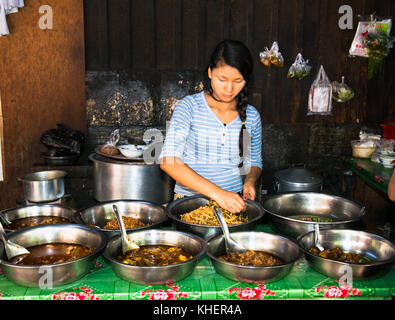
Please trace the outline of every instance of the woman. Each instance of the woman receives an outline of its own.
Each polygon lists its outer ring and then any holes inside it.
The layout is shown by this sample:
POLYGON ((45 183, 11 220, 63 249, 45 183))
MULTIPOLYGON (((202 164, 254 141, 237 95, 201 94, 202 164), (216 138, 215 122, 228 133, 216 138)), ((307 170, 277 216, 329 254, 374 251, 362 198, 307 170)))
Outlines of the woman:
POLYGON ((260 176, 262 167, 261 146, 262 126, 259 112, 253 107, 247 104, 247 84, 253 68, 253 63, 251 55, 247 47, 242 42, 231 40, 225 40, 218 44, 211 56, 205 75, 205 90, 201 92, 183 98, 176 106, 173 113, 159 160, 164 171, 176 181, 175 193, 182 196, 188 196, 198 193, 202 194, 216 201, 222 208, 234 213, 245 210, 246 206, 244 200, 249 199, 254 200, 256 196, 255 183, 260 176), (241 177, 244 169, 246 176, 243 184, 241 177), (243 194, 243 200, 238 193, 243 194))

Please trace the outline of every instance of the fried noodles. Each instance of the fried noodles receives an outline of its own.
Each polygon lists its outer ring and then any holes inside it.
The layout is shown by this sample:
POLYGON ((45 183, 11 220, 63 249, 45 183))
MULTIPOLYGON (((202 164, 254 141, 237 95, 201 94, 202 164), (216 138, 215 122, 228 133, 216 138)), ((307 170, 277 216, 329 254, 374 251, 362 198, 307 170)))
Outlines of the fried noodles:
MULTIPOLYGON (((215 214, 213 207, 218 205, 214 200, 210 200, 206 205, 184 214, 180 215, 181 220, 190 223, 205 225, 219 226, 219 222, 215 214)), ((222 208, 220 208, 227 224, 230 225, 235 225, 244 223, 248 221, 248 217, 238 213, 232 213, 222 208)))

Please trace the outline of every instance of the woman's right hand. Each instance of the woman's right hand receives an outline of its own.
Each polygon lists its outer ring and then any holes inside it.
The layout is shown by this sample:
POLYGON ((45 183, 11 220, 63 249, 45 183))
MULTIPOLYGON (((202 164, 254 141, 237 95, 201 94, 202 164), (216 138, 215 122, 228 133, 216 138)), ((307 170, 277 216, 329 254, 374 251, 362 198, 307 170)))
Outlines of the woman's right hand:
POLYGON ((236 193, 224 190, 221 190, 212 197, 218 204, 220 207, 232 213, 237 213, 245 210, 246 209, 246 205, 243 199, 236 193))

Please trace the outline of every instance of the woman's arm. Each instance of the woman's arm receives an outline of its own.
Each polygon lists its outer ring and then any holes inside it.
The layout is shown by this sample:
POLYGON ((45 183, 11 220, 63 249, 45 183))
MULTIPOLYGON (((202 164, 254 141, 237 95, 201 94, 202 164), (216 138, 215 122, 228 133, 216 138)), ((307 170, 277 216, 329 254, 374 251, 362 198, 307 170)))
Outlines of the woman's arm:
POLYGON ((246 199, 255 200, 256 196, 256 191, 255 184, 261 175, 262 169, 259 167, 254 166, 250 168, 250 170, 246 176, 243 187, 243 194, 246 199))
POLYGON ((388 196, 390 200, 395 201, 395 168, 394 170, 391 177, 388 187, 388 196))
POLYGON ((222 189, 213 183, 201 176, 184 163, 183 161, 176 157, 164 157, 161 161, 160 168, 179 183, 216 201, 222 208, 234 213, 236 213, 245 210, 246 206, 244 202, 237 193, 230 192, 222 189))

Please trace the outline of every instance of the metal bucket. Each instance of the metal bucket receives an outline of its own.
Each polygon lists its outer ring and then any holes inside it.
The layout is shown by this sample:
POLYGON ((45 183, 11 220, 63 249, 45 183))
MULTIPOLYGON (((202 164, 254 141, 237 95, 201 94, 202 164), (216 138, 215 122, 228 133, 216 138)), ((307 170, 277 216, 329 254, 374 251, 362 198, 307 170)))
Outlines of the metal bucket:
POLYGON ((173 200, 174 190, 174 180, 161 169, 159 164, 146 164, 143 162, 135 162, 116 160, 104 157, 97 154, 92 154, 88 157, 93 163, 93 176, 94 184, 93 197, 99 202, 118 200, 135 200, 146 201, 158 204, 165 204, 173 200))
POLYGON ((47 171, 42 171, 28 174, 17 180, 22 181, 23 184, 24 194, 25 199, 32 202, 46 202, 56 200, 60 198, 65 194, 64 179, 63 179, 67 174, 67 172, 60 170, 51 170, 47 171))

